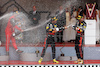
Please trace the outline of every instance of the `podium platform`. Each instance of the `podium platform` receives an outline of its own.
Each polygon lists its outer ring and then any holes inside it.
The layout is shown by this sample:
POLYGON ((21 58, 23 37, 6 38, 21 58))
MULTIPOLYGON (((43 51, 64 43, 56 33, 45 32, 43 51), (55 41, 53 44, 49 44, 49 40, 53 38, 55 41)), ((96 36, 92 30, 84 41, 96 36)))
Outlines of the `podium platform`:
POLYGON ((73 61, 77 60, 77 57, 75 56, 59 56, 58 59, 60 61, 73 61))
MULTIPOLYGON (((20 60, 23 61, 38 61, 39 60, 41 56, 40 57, 41 54, 39 52, 38 56, 36 53, 21 53, 20 56, 20 60)), ((46 53, 43 59, 43 61, 50 61, 51 59, 51 54, 50 53, 46 53)))
POLYGON ((87 25, 85 32, 85 45, 96 45, 96 20, 85 20, 85 21, 87 25))
POLYGON ((9 56, 3 55, 4 56, 0 56, 0 61, 8 61, 9 60, 9 56))

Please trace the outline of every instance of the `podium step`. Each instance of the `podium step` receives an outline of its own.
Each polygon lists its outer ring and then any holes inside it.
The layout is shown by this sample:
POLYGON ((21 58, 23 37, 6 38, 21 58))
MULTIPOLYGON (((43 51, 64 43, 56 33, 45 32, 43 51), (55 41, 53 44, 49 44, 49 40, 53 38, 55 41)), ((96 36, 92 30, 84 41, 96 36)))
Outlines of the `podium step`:
MULTIPOLYGON (((20 60, 23 61, 38 61, 39 60, 41 56, 40 55, 42 54, 38 53, 40 54, 32 53, 21 53, 20 56, 20 60)), ((43 61, 50 61, 51 59, 51 54, 50 53, 46 53, 43 59, 43 61)))
POLYGON ((8 61, 9 60, 9 56, 3 55, 5 56, 0 56, 0 61, 8 61))
POLYGON ((73 61, 77 60, 77 57, 75 56, 70 57, 72 56, 60 56, 59 55, 58 60, 63 61, 73 61))

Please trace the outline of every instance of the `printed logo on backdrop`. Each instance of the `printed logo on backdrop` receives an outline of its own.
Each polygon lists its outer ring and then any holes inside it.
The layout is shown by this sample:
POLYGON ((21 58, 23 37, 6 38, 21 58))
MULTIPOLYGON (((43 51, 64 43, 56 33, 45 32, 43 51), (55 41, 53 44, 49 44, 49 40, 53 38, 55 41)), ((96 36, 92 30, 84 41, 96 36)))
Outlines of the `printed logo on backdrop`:
POLYGON ((87 4, 86 2, 86 19, 96 19, 96 8, 95 10, 96 3, 92 4, 87 4))

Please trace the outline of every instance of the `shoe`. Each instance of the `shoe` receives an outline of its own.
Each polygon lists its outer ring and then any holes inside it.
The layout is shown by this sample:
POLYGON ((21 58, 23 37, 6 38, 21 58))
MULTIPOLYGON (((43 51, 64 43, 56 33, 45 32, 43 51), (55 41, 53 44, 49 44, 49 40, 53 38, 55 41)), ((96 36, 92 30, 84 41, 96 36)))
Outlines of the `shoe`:
POLYGON ((9 56, 9 51, 8 52, 7 50, 6 55, 9 56))
POLYGON ((55 59, 53 59, 54 64, 55 63, 59 63, 60 62, 55 59))
POLYGON ((83 64, 85 62, 81 59, 78 63, 79 64, 83 64))
POLYGON ((24 51, 18 50, 17 51, 18 53, 22 53, 24 51))
POLYGON ((39 63, 41 63, 43 59, 42 57, 41 57, 38 62, 39 63))
POLYGON ((78 60, 74 61, 74 63, 77 63, 82 60, 80 59, 76 59, 78 60))

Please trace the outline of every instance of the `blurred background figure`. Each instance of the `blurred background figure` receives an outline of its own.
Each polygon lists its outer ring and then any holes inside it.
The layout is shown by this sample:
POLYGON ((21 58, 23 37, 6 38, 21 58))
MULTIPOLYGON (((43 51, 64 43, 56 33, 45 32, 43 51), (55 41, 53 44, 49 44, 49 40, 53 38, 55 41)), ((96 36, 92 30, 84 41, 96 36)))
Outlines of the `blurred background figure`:
POLYGON ((1 5, 0 7, 0 17, 1 15, 1 5))
MULTIPOLYGON (((60 6, 58 11, 56 12, 57 18, 58 19, 57 22, 58 27, 64 27, 66 23, 66 17, 65 12, 66 14, 65 9, 64 11, 62 6, 60 6)), ((58 32, 57 33, 57 42, 61 42, 59 43, 64 42, 63 39, 63 30, 62 30, 58 32)))
POLYGON ((40 19, 41 19, 40 14, 36 9, 36 6, 33 6, 33 10, 29 12, 29 17, 33 23, 31 23, 37 25, 38 24, 40 19))
MULTIPOLYGON (((63 34, 63 39, 65 42, 70 40, 70 28, 66 29, 65 29, 63 33, 64 35, 63 34)), ((69 8, 66 8, 66 15, 65 13, 66 19, 66 26, 70 25, 70 19, 71 21, 70 17, 71 18, 69 10, 69 8)))
MULTIPOLYGON (((98 6, 96 6, 96 43, 99 44, 100 42, 100 34, 99 36, 100 32, 100 28, 99 30, 100 26, 99 28, 100 24, 99 26, 100 23, 99 18, 99 13, 98 6)), ((97 3, 96 2, 96 4, 97 4, 97 3)))
MULTIPOLYGON (((76 21, 77 14, 76 7, 74 5, 72 8, 71 20, 71 24, 74 25, 76 24, 77 20, 76 21)), ((75 41, 76 34, 75 30, 71 28, 70 41, 74 41, 73 42, 75 41)))
MULTIPOLYGON (((1 16, 1 6, 0 6, 0 16, 1 16)), ((0 23, 0 33, 1 33, 1 23, 0 23)), ((1 36, 0 36, 0 45, 1 45, 1 36)), ((1 34, 0 34, 1 35, 1 34)))

